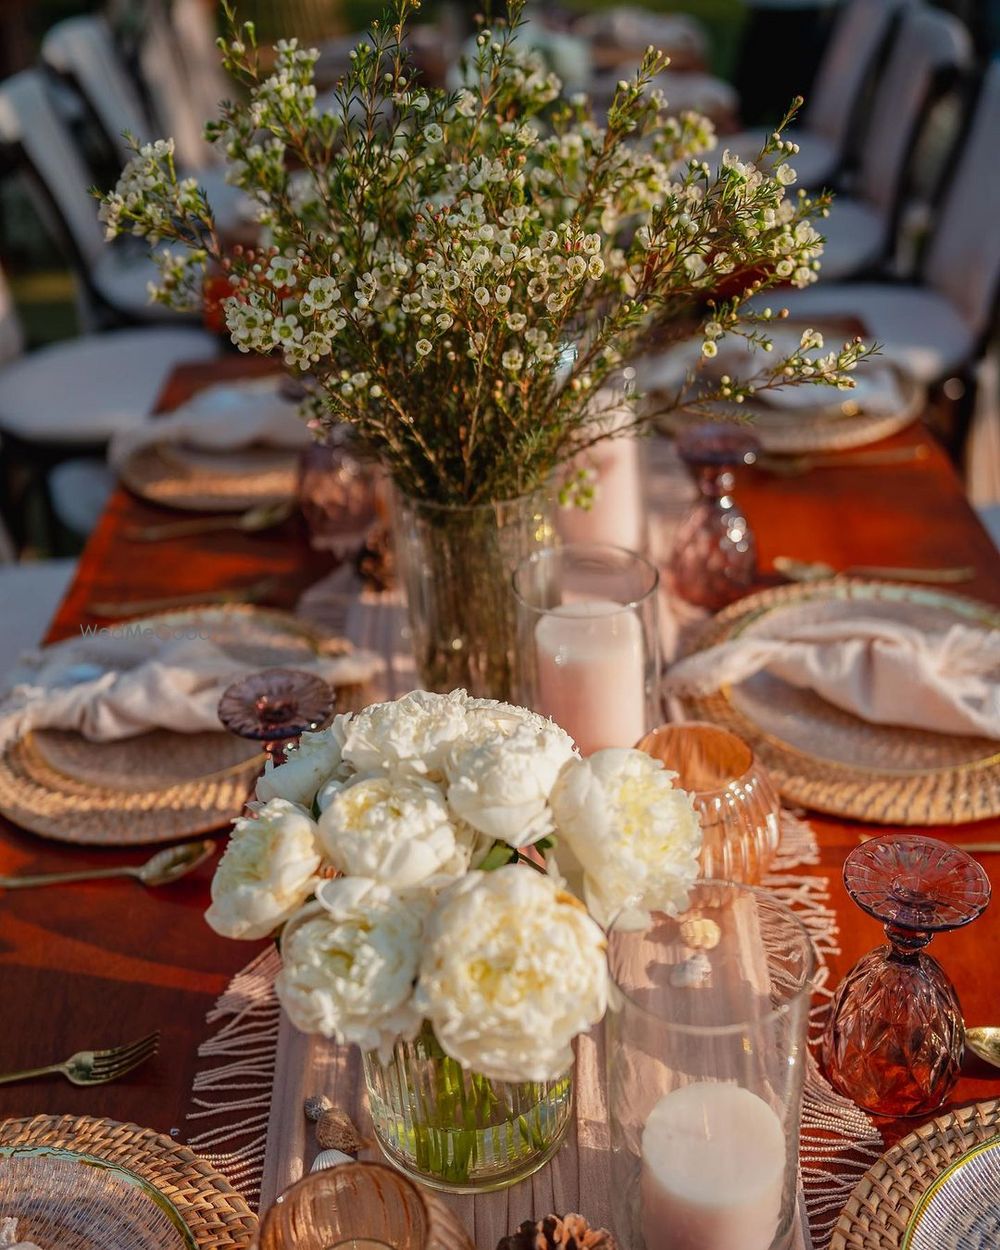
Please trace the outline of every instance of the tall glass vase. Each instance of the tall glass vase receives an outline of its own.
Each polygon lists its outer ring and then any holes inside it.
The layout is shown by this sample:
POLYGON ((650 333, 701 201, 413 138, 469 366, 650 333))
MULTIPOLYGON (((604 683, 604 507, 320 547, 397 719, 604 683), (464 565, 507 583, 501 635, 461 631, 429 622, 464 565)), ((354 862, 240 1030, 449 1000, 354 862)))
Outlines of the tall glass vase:
POLYGON ((461 686, 475 696, 511 700, 516 689, 517 622, 510 577, 521 558, 552 543, 554 536, 554 501, 549 491, 538 491, 515 499, 472 506, 447 506, 407 497, 397 490, 393 499, 394 533, 399 572, 407 596, 413 649, 422 683, 427 689, 444 693, 461 686))
POLYGON ((363 1067, 376 1140, 390 1161, 413 1178, 432 1187, 455 1192, 481 1192, 503 1188, 526 1177, 544 1165, 560 1146, 572 1116, 573 1085, 571 1072, 554 1081, 513 1083, 495 1080, 466 1069, 444 1053, 428 1025, 412 1042, 398 1043, 389 1062, 384 1064, 374 1052, 365 1053, 363 1067))

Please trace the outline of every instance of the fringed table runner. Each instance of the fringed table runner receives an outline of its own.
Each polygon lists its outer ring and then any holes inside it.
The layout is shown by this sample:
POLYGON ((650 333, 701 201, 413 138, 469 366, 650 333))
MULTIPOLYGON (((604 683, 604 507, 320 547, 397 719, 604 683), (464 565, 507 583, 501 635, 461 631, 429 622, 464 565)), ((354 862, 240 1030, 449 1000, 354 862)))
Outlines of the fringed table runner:
MULTIPOLYGON (((352 1116, 364 1136, 371 1137, 359 1052, 297 1033, 280 1011, 273 988, 281 960, 269 949, 236 976, 207 1019, 214 1032, 199 1050, 206 1066, 195 1077, 189 1144, 218 1167, 252 1203, 266 1209, 277 1194, 307 1171, 317 1149, 302 1107, 305 1097, 324 1093, 352 1116)), ((481 1250, 492 1250, 499 1239, 529 1217, 578 1209, 593 1225, 610 1227, 608 1118, 604 1089, 601 1029, 577 1042, 575 1122, 561 1151, 533 1177, 503 1192, 450 1199, 481 1250)), ((810 1232, 815 1250, 826 1250, 837 1217, 858 1180, 883 1151, 882 1140, 869 1118, 831 1089, 810 1057, 803 1107, 800 1160, 808 1227, 794 1244, 807 1250, 810 1232)), ((393 698, 420 684, 407 645, 406 605, 399 592, 376 592, 363 587, 352 567, 343 566, 304 595, 298 612, 316 623, 384 656, 385 670, 375 697, 393 698)), ((838 953, 836 916, 830 906, 827 879, 793 872, 797 867, 820 862, 813 828, 791 813, 784 813, 779 853, 764 884, 800 916, 816 944, 819 968, 812 1024, 814 1041, 830 999, 826 956, 838 953)), ((674 530, 695 496, 667 441, 653 437, 645 447, 650 482, 650 557, 662 564, 669 552, 674 530)), ((661 631, 665 655, 673 655, 679 636, 698 614, 679 614, 664 595, 661 631)), ((360 1157, 380 1157, 375 1147, 360 1157)))

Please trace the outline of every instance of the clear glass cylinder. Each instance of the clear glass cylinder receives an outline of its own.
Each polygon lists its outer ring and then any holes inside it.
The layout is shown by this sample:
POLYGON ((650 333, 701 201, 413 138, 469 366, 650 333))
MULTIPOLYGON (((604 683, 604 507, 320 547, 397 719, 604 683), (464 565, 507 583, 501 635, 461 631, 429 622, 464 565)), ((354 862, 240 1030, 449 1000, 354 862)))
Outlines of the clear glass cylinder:
POLYGON ((395 490, 392 504, 394 537, 399 575, 406 592, 413 649, 421 680, 426 689, 443 693, 459 687, 476 696, 511 700, 515 691, 517 632, 515 603, 510 588, 511 573, 523 557, 552 543, 554 498, 546 489, 511 500, 472 506, 447 506, 414 499, 395 490))
POLYGON ((571 1072, 552 1082, 505 1083, 466 1069, 443 1052, 428 1025, 413 1041, 398 1043, 389 1062, 384 1064, 374 1052, 364 1053, 363 1067, 376 1140, 389 1160, 404 1172, 425 1185, 454 1192, 483 1192, 508 1186, 538 1170, 559 1147, 572 1117, 573 1085, 571 1072))
POLYGON ((259 1250, 474 1250, 473 1244, 454 1214, 438 1198, 423 1192, 399 1172, 378 1163, 352 1162, 308 1175, 285 1191, 262 1219, 259 1250))
POLYGON ((660 654, 657 620, 658 572, 652 564, 634 552, 605 544, 573 544, 534 553, 518 565, 513 581, 518 607, 520 678, 517 702, 553 719, 572 736, 585 755, 606 747, 633 747, 660 718, 659 703, 660 654))
POLYGON ((706 722, 687 722, 656 728, 639 743, 639 749, 660 760, 667 769, 678 774, 678 785, 688 792, 700 816, 703 840, 699 859, 702 877, 756 884, 767 870, 780 842, 780 800, 768 775, 755 758, 751 746, 731 731, 706 722))
POLYGON ((614 987, 606 1020, 614 1227, 623 1250, 784 1250, 791 1242, 796 1212, 799 1131, 814 953, 807 931, 791 912, 764 891, 740 884, 704 880, 692 889, 688 911, 675 918, 655 912, 647 929, 609 933, 609 964, 614 987))

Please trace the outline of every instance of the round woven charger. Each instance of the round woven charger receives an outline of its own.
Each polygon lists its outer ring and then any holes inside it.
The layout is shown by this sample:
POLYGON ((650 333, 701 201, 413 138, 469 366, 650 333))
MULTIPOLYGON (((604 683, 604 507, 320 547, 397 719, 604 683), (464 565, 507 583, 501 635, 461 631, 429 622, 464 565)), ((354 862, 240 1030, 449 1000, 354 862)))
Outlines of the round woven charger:
POLYGON ((298 453, 272 448, 251 448, 218 456, 218 467, 213 467, 206 453, 188 455, 184 449, 165 445, 156 445, 134 452, 120 468, 120 476, 125 485, 136 494, 158 504, 183 510, 242 511, 254 507, 280 503, 295 497, 297 487, 298 453))
MULTIPOLYGON (((37 732, 10 743, 0 755, 0 810, 12 822, 43 836, 77 844, 122 846, 152 844, 200 835, 226 827, 242 810, 263 763, 259 751, 223 734, 180 735, 158 730, 120 742, 91 744, 75 734, 37 732)), ((285 613, 243 605, 186 609, 138 619, 130 624, 156 629, 208 628, 229 654, 255 666, 295 663, 296 656, 339 655, 352 650, 346 640, 321 635, 309 625, 285 613)), ((366 686, 337 686, 337 710, 355 710, 369 701, 366 686)))
POLYGON ((946 1167, 967 1150, 995 1135, 1000 1124, 1000 1100, 995 1099, 960 1109, 927 1123, 886 1152, 859 1182, 840 1217, 831 1239, 830 1250, 895 1250, 902 1245, 907 1226, 920 1197, 946 1167))
MULTIPOLYGON (((707 695, 681 695, 680 701, 690 719, 714 721, 749 741, 781 794, 790 801, 812 809, 871 822, 908 825, 957 824, 1000 815, 1000 753, 995 742, 868 723, 827 702, 814 693, 772 679, 768 688, 766 715, 761 710, 762 692, 756 694, 757 714, 783 731, 768 730, 740 705, 747 696, 724 688, 707 695), (832 746, 850 744, 853 763, 838 759, 832 746)), ((923 587, 842 577, 815 583, 784 586, 746 596, 707 621, 688 650, 699 651, 734 639, 774 609, 830 600, 857 602, 859 614, 875 604, 902 605, 918 620, 927 612, 984 628, 1000 629, 1000 611, 973 599, 923 587)))
POLYGON ((0 1145, 49 1145, 86 1153, 131 1169, 169 1198, 185 1221, 202 1250, 249 1250, 257 1233, 257 1220, 246 1202, 216 1170, 186 1147, 154 1131, 131 1124, 89 1117, 39 1115, 33 1118, 7 1120, 0 1123, 0 1145))

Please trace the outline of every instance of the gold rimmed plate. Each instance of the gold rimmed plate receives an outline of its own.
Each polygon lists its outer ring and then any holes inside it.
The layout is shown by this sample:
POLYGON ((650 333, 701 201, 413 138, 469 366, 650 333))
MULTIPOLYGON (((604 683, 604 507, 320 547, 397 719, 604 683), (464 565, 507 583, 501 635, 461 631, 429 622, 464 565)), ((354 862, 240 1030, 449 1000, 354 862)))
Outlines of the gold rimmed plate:
POLYGON ((1000 1244, 1000 1135, 972 1148, 948 1166, 921 1197, 905 1234, 901 1250, 995 1250, 1000 1244))
MULTIPOLYGON (((704 696, 683 696, 681 701, 691 719, 714 720, 750 741, 785 799, 828 813, 879 823, 913 825, 961 823, 1000 815, 1000 742, 868 722, 830 704, 810 690, 795 687, 764 671, 735 686, 704 696)), ((962 596, 915 586, 840 578, 821 583, 783 587, 748 596, 727 608, 706 625, 693 646, 698 650, 774 628, 828 619, 836 612, 879 617, 935 633, 959 622, 988 629, 1000 628, 1000 611, 962 596)))
POLYGON ((4 1220, 15 1220, 18 1240, 63 1250, 198 1250, 198 1243, 173 1203, 152 1184, 125 1166, 59 1146, 0 1146, 0 1211, 4 1220))
POLYGON ((29 1119, 13 1119, 0 1122, 0 1215, 19 1218, 18 1237, 36 1241, 45 1250, 195 1250, 251 1250, 258 1224, 246 1202, 209 1163, 164 1135, 136 1125, 93 1117, 40 1115, 29 1119), (84 1183, 94 1186, 99 1196, 110 1186, 114 1201, 96 1200, 89 1208, 90 1218, 78 1220, 83 1227, 78 1233, 70 1216, 61 1214, 49 1233, 29 1212, 51 1212, 57 1193, 77 1193, 84 1183), (156 1240, 147 1237, 142 1224, 133 1222, 122 1237, 118 1212, 128 1202, 135 1203, 151 1222, 157 1211, 156 1240), (59 1176, 43 1188, 28 1180, 21 1164, 32 1160, 60 1167, 59 1176))
POLYGON ((296 496, 298 453, 281 448, 253 447, 234 452, 214 453, 173 444, 156 444, 139 449, 126 459, 120 470, 122 481, 134 493, 152 502, 181 510, 232 512, 284 502, 296 496))

